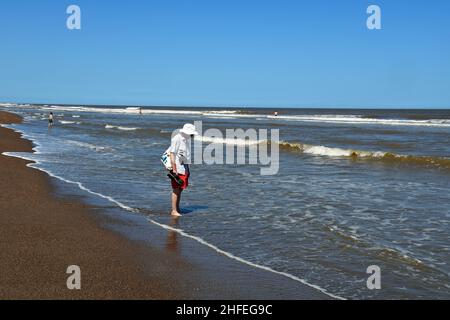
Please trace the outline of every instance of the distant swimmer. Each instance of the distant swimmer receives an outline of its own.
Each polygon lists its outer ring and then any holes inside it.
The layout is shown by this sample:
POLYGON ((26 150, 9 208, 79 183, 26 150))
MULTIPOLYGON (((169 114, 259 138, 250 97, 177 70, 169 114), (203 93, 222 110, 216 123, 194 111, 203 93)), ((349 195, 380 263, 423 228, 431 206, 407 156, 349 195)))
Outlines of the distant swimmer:
POLYGON ((169 173, 168 175, 171 180, 172 190, 172 216, 177 217, 181 216, 180 203, 182 191, 188 187, 190 174, 189 168, 189 164, 191 160, 191 139, 198 134, 194 125, 192 124, 187 124, 171 139, 171 145, 164 154, 161 159, 169 173))
POLYGON ((274 112, 274 116, 277 117, 278 116, 278 112, 274 112))
POLYGON ((142 108, 139 108, 139 114, 142 115, 142 108))
POLYGON ((48 117, 48 126, 51 127, 53 126, 54 121, 54 117, 52 112, 51 111, 48 117))

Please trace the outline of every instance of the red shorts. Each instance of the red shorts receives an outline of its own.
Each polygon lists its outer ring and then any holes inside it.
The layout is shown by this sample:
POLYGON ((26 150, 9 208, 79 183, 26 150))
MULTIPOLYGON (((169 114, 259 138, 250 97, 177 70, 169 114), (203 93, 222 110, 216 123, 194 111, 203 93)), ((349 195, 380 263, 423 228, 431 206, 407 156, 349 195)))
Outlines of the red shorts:
POLYGON ((182 188, 180 189, 184 190, 188 187, 189 183, 189 174, 187 175, 181 175, 180 173, 179 177, 183 182, 183 184, 181 186, 177 183, 175 181, 171 180, 172 188, 175 189, 182 188))

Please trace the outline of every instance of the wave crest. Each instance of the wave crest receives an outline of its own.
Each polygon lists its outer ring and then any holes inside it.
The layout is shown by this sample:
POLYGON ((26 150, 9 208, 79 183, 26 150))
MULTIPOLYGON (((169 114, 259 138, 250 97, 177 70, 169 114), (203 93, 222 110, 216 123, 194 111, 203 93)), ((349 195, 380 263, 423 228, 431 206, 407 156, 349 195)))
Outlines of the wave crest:
POLYGON ((115 129, 125 131, 133 131, 138 130, 141 128, 133 127, 116 126, 112 125, 107 125, 106 124, 105 129, 115 129))
POLYGON ((396 154, 391 152, 376 151, 376 152, 328 147, 324 146, 317 146, 300 143, 280 142, 280 149, 290 152, 299 152, 318 156, 337 157, 345 157, 353 159, 360 159, 375 160, 393 163, 405 164, 439 168, 450 169, 450 158, 437 157, 431 156, 420 156, 396 154))

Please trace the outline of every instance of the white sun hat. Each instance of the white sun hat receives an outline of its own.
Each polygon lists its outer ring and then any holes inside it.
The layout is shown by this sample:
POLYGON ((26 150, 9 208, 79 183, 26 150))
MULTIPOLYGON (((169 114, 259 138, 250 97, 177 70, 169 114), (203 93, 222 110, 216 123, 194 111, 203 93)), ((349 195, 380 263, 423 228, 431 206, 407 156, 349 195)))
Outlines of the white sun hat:
POLYGON ((188 135, 199 135, 199 134, 196 130, 195 126, 192 124, 185 124, 183 128, 179 131, 181 132, 188 135))

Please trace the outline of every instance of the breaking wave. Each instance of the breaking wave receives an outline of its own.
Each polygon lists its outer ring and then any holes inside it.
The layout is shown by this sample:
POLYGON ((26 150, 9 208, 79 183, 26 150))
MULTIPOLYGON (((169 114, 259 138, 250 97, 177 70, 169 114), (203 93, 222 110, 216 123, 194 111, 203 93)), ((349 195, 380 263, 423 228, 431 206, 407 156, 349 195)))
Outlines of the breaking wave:
POLYGON ((416 126, 439 127, 450 127, 450 119, 431 119, 423 120, 401 119, 387 119, 380 116, 375 117, 375 116, 370 117, 358 115, 293 115, 291 116, 268 116, 269 119, 275 119, 291 121, 316 122, 324 123, 347 124, 375 124, 382 125, 405 126, 416 126))
POLYGON ((59 120, 59 123, 64 124, 80 124, 80 122, 70 121, 61 120, 60 122, 59 120))
POLYGON ((111 125, 107 125, 106 124, 105 129, 113 129, 125 131, 133 131, 138 130, 141 128, 133 127, 116 126, 111 125))
POLYGON ((396 154, 391 152, 376 151, 376 152, 328 147, 324 146, 317 146, 300 143, 280 142, 280 148, 285 151, 298 152, 319 156, 336 157, 345 157, 353 159, 358 159, 377 160, 387 162, 411 165, 416 165, 439 168, 450 169, 450 158, 427 156, 420 156, 396 154))
POLYGON ((265 140, 258 140, 231 138, 212 137, 206 136, 196 136, 195 139, 202 142, 207 143, 223 144, 228 145, 244 146, 253 145, 257 145, 261 143, 267 143, 267 141, 265 140))
MULTIPOLYGON (((306 144, 281 141, 278 143, 280 150, 288 152, 308 154, 317 156, 343 158, 347 158, 355 160, 362 159, 409 165, 413 165, 434 168, 450 169, 450 158, 430 156, 421 156, 397 154, 396 153, 380 151, 367 151, 330 147, 318 145, 310 145, 306 144)), ((264 140, 239 139, 203 136, 199 136, 194 139, 207 143, 241 146, 253 146, 261 144, 270 144, 270 141, 264 140)))
MULTIPOLYGON (((325 114, 297 115, 293 114, 273 116, 275 115, 268 115, 269 111, 258 111, 233 109, 229 110, 210 110, 166 109, 155 107, 153 109, 149 108, 131 107, 112 107, 104 106, 100 107, 86 106, 70 106, 46 105, 37 107, 44 111, 105 113, 114 114, 171 115, 182 115, 219 118, 251 118, 257 120, 275 121, 279 122, 284 121, 291 121, 342 124, 356 124, 398 126, 419 126, 445 128, 450 128, 450 118, 440 115, 434 115, 442 118, 434 118, 433 115, 408 115, 403 118, 397 118, 393 119, 382 115, 375 114, 371 115, 351 114, 325 114)), ((19 105, 3 104, 2 107, 30 107, 30 105, 19 105)))

